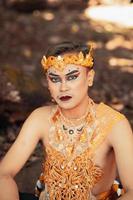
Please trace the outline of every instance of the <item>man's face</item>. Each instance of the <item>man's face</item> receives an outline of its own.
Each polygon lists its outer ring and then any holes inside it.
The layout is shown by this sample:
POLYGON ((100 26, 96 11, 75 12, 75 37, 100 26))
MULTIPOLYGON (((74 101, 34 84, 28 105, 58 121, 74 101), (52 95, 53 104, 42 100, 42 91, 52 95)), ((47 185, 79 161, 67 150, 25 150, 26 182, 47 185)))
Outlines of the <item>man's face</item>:
POLYGON ((89 80, 91 75, 89 71, 84 67, 72 64, 68 64, 64 69, 63 71, 58 70, 52 67, 48 69, 47 74, 48 85, 51 95, 59 106, 62 108, 67 109, 71 109, 75 107, 80 104, 83 100, 85 98, 88 96, 88 86, 89 80))

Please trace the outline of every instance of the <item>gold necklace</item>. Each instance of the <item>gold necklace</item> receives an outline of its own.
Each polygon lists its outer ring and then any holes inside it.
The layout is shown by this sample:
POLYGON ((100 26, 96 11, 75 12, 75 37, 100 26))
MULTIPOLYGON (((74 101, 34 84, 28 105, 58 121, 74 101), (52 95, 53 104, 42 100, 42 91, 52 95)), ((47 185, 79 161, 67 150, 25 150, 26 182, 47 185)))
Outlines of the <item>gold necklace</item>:
POLYGON ((85 122, 86 117, 87 117, 89 112, 92 112, 92 106, 94 109, 94 101, 93 100, 89 98, 89 100, 88 104, 87 109, 84 115, 79 118, 71 118, 71 119, 64 116, 60 108, 58 107, 59 112, 60 116, 61 122, 69 125, 70 126, 74 127, 85 122))
MULTIPOLYGON (((85 145, 88 145, 88 141, 94 131, 95 127, 94 125, 95 121, 95 108, 94 103, 93 101, 92 105, 88 111, 87 115, 86 112, 83 118, 83 115, 82 118, 84 119, 84 123, 81 125, 83 125, 82 130, 80 133, 81 134, 71 134, 69 133, 65 130, 63 128, 63 121, 67 121, 68 123, 68 118, 64 120, 62 121, 62 116, 60 113, 59 109, 57 109, 56 116, 56 117, 54 116, 56 120, 54 121, 55 131, 55 141, 57 146, 59 146, 61 151, 70 158, 71 157, 73 153, 77 151, 79 147, 81 147, 85 145), (91 131, 90 132, 89 134, 88 132, 88 126, 91 131)), ((74 124, 73 123, 73 127, 76 127, 78 126, 74 126, 74 124)), ((71 127, 67 125, 68 126, 67 128, 71 127)), ((64 116, 63 118, 64 119, 64 116)))

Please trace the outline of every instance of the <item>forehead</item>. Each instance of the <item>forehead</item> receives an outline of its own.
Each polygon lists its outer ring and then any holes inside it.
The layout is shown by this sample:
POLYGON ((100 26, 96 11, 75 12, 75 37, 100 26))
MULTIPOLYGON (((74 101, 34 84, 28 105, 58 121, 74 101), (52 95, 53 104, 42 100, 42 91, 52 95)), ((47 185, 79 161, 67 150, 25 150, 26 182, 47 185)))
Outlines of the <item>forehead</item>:
POLYGON ((53 67, 50 67, 47 71, 48 75, 49 73, 53 73, 59 75, 64 75, 69 74, 67 73, 77 70, 75 71, 81 72, 86 70, 85 67, 79 65, 71 64, 67 64, 63 70, 59 70, 53 67))

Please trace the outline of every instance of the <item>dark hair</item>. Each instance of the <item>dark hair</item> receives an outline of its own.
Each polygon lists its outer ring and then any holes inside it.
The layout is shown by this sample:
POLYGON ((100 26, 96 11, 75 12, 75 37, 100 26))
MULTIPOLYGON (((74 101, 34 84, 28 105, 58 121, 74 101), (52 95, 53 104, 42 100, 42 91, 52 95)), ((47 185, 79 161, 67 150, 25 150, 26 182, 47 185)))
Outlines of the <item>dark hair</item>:
POLYGON ((66 53, 74 52, 78 52, 83 51, 81 52, 85 55, 84 56, 88 53, 89 53, 89 49, 88 45, 84 44, 82 44, 79 42, 61 42, 63 43, 56 44, 56 45, 49 48, 46 53, 46 57, 52 56, 56 56, 66 53))

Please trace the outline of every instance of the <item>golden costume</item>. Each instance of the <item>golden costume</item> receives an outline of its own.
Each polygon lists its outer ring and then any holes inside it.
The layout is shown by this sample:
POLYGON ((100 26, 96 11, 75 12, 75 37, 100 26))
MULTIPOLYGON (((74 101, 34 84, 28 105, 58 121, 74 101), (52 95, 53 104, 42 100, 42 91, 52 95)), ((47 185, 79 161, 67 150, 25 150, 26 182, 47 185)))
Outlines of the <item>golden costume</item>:
MULTIPOLYGON (((46 158, 43 164, 43 172, 40 177, 39 183, 45 185, 44 189, 40 196, 40 200, 111 200, 114 193, 117 189, 117 184, 112 184, 112 188, 110 188, 110 191, 104 192, 96 196, 92 195, 92 190, 96 184, 100 181, 104 173, 102 169, 94 163, 93 158, 95 154, 96 149, 101 145, 111 131, 112 127, 118 122, 123 119, 124 119, 124 115, 121 114, 103 103, 101 103, 97 106, 95 114, 90 115, 90 110, 84 117, 86 122, 82 127, 78 127, 75 134, 72 134, 73 129, 68 130, 68 128, 59 126, 64 123, 58 108, 54 109, 52 117, 50 118, 52 125, 50 130, 49 139, 49 144, 46 148, 46 158)), ((36 187, 36 194, 39 194, 36 187)), ((85 121, 82 118, 81 121, 85 121)), ((68 126, 72 127, 72 124, 68 126)))

